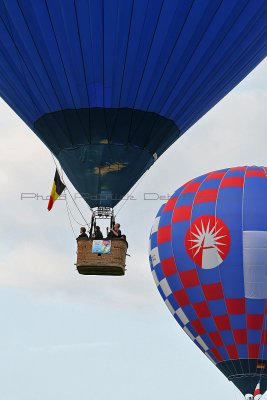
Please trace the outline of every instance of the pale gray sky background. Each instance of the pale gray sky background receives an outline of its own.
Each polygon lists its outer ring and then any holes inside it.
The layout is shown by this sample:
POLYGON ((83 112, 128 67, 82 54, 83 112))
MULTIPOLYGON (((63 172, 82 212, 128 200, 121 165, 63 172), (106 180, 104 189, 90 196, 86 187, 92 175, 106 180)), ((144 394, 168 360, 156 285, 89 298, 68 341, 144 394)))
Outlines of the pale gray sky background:
MULTIPOLYGON (((163 196, 170 195, 186 181, 209 171, 237 165, 267 165, 267 64, 265 60, 247 78, 171 147, 146 174, 134 193, 136 200, 127 201, 117 218, 126 234, 130 245, 126 277, 88 277, 79 275, 75 268, 76 245, 67 215, 65 201, 58 201, 51 212, 47 212, 47 202, 40 199, 21 200, 21 193, 34 193, 44 196, 49 196, 55 168, 49 151, 4 102, 0 100, 0 211, 0 394, 2 400, 153 400, 186 398, 202 400, 242 399, 242 395, 195 346, 179 327, 164 304, 153 281, 148 260, 148 241, 150 229, 162 200, 144 200, 144 193, 157 193, 163 196)), ((83 224, 82 218, 70 201, 71 210, 77 221, 83 224)), ((89 210, 82 200, 77 201, 89 221, 89 210)), ((73 224, 78 235, 79 225, 73 224)), ((70 183, 71 192, 76 193, 70 183)))

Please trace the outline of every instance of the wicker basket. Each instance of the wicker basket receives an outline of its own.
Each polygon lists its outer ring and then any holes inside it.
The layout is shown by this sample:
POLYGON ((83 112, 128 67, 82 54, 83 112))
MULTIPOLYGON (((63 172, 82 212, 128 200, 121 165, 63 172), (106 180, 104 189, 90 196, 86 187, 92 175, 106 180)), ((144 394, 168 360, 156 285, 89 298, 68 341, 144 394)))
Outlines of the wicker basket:
POLYGON ((92 248, 93 240, 89 239, 79 240, 77 242, 77 264, 76 262, 77 269, 80 274, 89 275, 107 275, 120 276, 125 274, 125 264, 126 254, 128 246, 126 241, 121 239, 111 239, 111 252, 107 254, 92 253, 92 248))

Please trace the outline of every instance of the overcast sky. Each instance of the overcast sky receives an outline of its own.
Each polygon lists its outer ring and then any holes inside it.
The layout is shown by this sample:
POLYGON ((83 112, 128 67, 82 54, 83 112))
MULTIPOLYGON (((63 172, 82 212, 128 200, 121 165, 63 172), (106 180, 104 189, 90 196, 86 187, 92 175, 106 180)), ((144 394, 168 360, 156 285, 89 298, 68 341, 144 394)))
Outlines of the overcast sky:
MULTIPOLYGON (((55 169, 50 153, 39 140, 2 100, 0 103, 0 186, 1 190, 0 257, 0 397, 4 400, 143 400, 178 399, 187 398, 200 400, 215 399, 242 399, 242 395, 195 346, 179 327, 160 297, 151 274, 148 259, 148 244, 149 232, 156 214, 163 201, 155 198, 171 195, 177 188, 190 179, 213 170, 240 165, 267 165, 267 61, 260 65, 239 85, 168 150, 145 175, 134 192, 135 200, 128 201, 119 212, 117 219, 128 238, 130 256, 127 260, 127 273, 125 277, 87 277, 78 274, 75 268, 76 245, 64 201, 58 201, 51 212, 47 212, 47 202, 41 198, 49 195, 55 169), (27 193, 36 198, 20 200, 27 193)), ((90 221, 90 211, 82 200, 76 200, 86 219, 90 221)), ((69 199, 69 205, 76 222, 84 224, 81 216, 69 199)), ((79 225, 72 219, 73 229, 78 235, 79 225)), ((76 190, 69 184, 70 191, 74 194, 76 190)))

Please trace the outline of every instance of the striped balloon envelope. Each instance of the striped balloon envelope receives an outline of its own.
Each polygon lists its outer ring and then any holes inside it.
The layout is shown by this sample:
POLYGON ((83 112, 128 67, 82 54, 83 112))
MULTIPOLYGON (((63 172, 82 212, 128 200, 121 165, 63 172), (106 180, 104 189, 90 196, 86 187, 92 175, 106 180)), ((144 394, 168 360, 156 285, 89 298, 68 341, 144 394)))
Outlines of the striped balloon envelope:
POLYGON ((172 144, 254 69, 267 56, 267 0, 46 0, 0 0, 0 95, 57 158, 70 181, 91 207, 114 207, 164 152, 172 144))
POLYGON ((190 181, 177 190, 169 200, 160 208, 151 231, 150 240, 150 261, 153 276, 162 297, 174 317, 185 332, 199 348, 243 394, 253 393, 256 386, 260 381, 262 392, 267 389, 267 306, 267 168, 254 166, 230 168, 208 173, 190 181))

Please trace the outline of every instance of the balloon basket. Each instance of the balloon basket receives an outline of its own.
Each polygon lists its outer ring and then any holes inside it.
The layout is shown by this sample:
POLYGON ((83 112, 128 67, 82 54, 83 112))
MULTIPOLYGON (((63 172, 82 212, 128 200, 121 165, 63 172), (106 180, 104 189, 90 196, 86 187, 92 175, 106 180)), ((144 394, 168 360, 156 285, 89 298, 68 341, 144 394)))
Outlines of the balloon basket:
POLYGON ((128 246, 127 242, 122 239, 113 239, 106 241, 97 241, 90 239, 86 239, 82 240, 77 240, 77 261, 76 266, 79 273, 85 275, 96 275, 117 276, 121 276, 125 275, 126 254, 128 246), (101 243, 98 242, 103 242, 105 247, 108 241, 108 250, 111 252, 107 253, 101 252, 101 243), (96 244, 98 247, 100 252, 97 252, 97 247, 95 250, 96 244))

